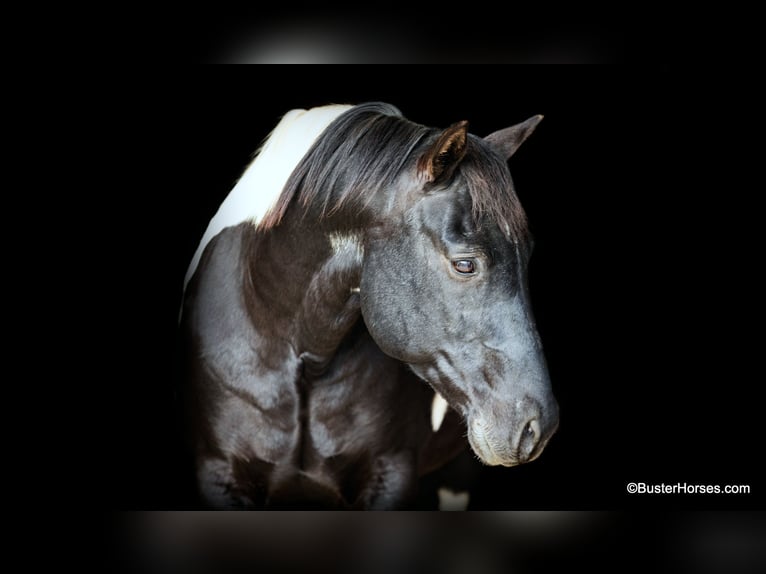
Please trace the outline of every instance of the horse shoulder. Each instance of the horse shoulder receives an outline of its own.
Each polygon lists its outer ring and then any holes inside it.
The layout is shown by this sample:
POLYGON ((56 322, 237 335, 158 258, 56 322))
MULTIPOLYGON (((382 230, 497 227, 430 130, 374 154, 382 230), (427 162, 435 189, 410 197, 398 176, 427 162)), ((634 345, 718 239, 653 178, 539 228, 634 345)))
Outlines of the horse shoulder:
POLYGON ((211 450, 233 457, 271 459, 274 463, 288 451, 297 432, 299 403, 296 384, 301 362, 288 343, 273 340, 261 334, 250 319, 252 312, 244 296, 246 275, 243 265, 242 251, 251 232, 247 223, 223 229, 207 246, 185 296, 183 324, 191 348, 189 354, 191 376, 204 400, 198 414, 203 420, 199 427, 208 430, 208 442, 215 446, 211 450), (258 428, 269 428, 268 436, 259 441, 253 438, 263 435, 258 428))

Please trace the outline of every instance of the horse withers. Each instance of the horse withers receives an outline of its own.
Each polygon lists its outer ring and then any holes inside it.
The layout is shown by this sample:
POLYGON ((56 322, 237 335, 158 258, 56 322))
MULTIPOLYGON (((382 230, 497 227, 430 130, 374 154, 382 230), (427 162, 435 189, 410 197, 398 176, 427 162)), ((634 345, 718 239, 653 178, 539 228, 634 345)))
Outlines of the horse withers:
POLYGON ((281 121, 212 220, 188 273, 181 319, 189 386, 186 392, 200 492, 205 503, 214 507, 407 508, 417 494, 418 478, 450 461, 468 444, 484 464, 514 466, 538 457, 558 425, 558 410, 531 310, 526 277, 531 244, 525 216, 514 189, 506 161, 539 123, 541 115, 481 138, 468 133, 466 121, 442 130, 411 123, 389 104, 374 103, 290 111, 281 121))

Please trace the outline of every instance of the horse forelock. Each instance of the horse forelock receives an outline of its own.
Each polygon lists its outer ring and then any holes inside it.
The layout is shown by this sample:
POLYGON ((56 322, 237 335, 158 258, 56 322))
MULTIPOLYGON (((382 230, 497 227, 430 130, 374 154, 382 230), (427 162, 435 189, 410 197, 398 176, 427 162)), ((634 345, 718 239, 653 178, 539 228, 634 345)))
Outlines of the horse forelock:
POLYGON ((458 169, 464 180, 471 198, 473 220, 478 227, 487 221, 496 223, 509 240, 519 243, 527 242, 529 234, 526 215, 519 199, 515 192, 507 162, 483 144, 481 139, 473 135, 469 135, 467 152, 458 169))

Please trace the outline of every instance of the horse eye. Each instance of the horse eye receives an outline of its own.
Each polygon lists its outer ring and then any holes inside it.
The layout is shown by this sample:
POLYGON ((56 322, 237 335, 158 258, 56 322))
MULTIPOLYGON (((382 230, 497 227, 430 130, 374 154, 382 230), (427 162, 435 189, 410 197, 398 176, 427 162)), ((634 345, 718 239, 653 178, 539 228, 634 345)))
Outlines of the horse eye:
POLYGON ((476 264, 474 260, 468 259, 461 259, 452 261, 452 265, 456 272, 463 275, 470 275, 475 273, 476 269, 476 264))

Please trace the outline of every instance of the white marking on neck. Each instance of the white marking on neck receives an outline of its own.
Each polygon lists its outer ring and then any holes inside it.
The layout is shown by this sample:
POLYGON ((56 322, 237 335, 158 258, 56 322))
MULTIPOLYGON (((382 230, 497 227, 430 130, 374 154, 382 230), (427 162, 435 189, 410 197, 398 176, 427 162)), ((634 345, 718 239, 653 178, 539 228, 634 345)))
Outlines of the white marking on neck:
POLYGON ((448 404, 444 398, 436 391, 432 402, 431 415, 431 421, 433 432, 437 432, 440 428, 446 415, 448 404))
POLYGON ((184 283, 184 289, 195 272, 202 254, 207 244, 225 228, 250 220, 256 226, 278 199, 289 176, 316 139, 334 119, 353 106, 347 105, 329 105, 308 110, 300 109, 292 110, 285 115, 269 136, 210 222, 188 268, 184 283))
POLYGON ((364 248, 361 237, 354 233, 329 232, 328 237, 333 253, 336 255, 347 253, 351 254, 361 262, 364 256, 364 248))

